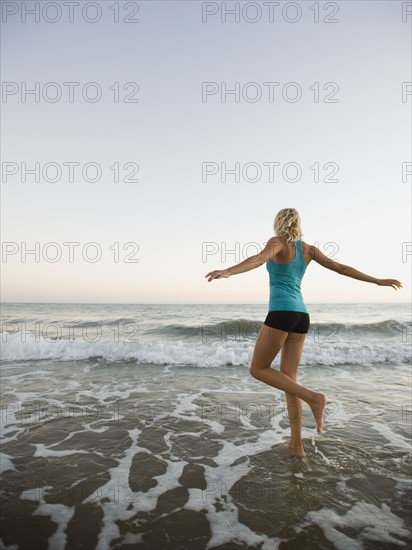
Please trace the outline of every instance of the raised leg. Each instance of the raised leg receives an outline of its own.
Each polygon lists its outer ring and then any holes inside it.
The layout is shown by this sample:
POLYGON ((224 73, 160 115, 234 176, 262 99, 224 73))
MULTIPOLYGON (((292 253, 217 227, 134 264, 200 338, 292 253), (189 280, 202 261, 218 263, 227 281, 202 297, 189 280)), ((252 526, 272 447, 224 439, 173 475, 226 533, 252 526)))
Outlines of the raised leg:
POLYGON ((250 368, 250 372, 253 377, 265 383, 302 399, 310 406, 315 417, 317 424, 318 433, 321 433, 323 422, 323 411, 326 404, 326 398, 323 394, 311 391, 307 388, 296 383, 290 377, 276 369, 271 368, 272 362, 282 348, 288 336, 288 333, 277 329, 274 329, 263 324, 258 334, 253 354, 250 368))

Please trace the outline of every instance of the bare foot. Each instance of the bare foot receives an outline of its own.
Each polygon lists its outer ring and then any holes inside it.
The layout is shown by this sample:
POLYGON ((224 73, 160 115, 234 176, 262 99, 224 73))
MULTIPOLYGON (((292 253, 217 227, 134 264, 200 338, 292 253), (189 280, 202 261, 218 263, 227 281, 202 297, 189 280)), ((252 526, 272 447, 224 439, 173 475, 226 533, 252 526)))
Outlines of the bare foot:
POLYGON ((323 414, 325 406, 326 406, 327 400, 325 395, 321 393, 316 393, 316 397, 312 403, 310 403, 310 407, 315 417, 317 425, 317 433, 320 434, 323 428, 323 414))
POLYGON ((291 456, 296 456, 302 458, 306 456, 302 443, 295 446, 290 443, 289 442, 288 449, 288 454, 291 456))

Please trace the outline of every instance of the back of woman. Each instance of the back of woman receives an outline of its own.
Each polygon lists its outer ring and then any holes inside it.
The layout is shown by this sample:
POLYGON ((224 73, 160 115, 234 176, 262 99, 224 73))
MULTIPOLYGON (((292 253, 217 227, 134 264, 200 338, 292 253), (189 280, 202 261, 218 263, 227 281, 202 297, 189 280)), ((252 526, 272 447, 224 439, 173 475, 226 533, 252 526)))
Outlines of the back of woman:
POLYGON ((273 227, 275 235, 268 240, 263 251, 227 269, 209 272, 206 276, 209 282, 214 279, 225 278, 257 268, 265 263, 269 276, 269 302, 267 315, 257 336, 250 368, 250 372, 253 377, 269 385, 285 392, 291 431, 291 437, 288 448, 290 454, 300 457, 305 457, 301 436, 302 426, 302 400, 308 404, 312 411, 316 421, 318 435, 323 430, 323 415, 327 400, 325 395, 311 390, 296 383, 297 373, 305 340, 310 324, 310 317, 302 296, 301 283, 309 263, 313 260, 322 266, 338 273, 358 280, 383 286, 391 286, 396 290, 402 287, 401 283, 394 279, 378 279, 361 272, 350 266, 338 263, 327 257, 315 247, 301 241, 302 233, 299 213, 294 208, 287 208, 279 211, 276 216, 273 227), (280 371, 271 368, 271 364, 281 350, 280 371))

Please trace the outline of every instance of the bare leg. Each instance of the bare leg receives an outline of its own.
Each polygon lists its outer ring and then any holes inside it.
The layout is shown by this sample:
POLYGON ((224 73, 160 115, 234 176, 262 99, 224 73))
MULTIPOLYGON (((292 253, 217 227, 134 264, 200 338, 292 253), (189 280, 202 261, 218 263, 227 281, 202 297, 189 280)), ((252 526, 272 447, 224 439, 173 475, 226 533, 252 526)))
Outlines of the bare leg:
POLYGON ((321 433, 323 426, 323 411, 326 404, 326 398, 322 393, 314 392, 305 387, 300 385, 295 382, 288 376, 282 372, 271 368, 271 364, 277 354, 283 346, 288 336, 287 332, 274 329, 263 324, 258 334, 256 341, 250 369, 251 375, 255 378, 267 384, 284 391, 305 401, 310 407, 316 419, 318 433, 321 433))
MULTIPOLYGON (((289 421, 291 429, 291 439, 289 445, 289 453, 294 456, 305 457, 301 433, 302 431, 302 400, 298 397, 285 391, 289 421)), ((306 334, 290 333, 289 334, 282 348, 280 366, 280 370, 296 382, 298 368, 305 340, 306 334)))

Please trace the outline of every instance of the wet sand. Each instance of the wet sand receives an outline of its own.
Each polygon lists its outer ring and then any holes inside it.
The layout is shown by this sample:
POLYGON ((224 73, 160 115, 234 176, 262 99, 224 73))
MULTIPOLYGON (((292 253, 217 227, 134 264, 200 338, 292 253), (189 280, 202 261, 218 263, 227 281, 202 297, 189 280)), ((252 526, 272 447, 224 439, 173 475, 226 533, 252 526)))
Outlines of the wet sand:
POLYGON ((407 402, 406 367, 399 368, 385 387, 385 366, 366 368, 354 388, 352 367, 302 369, 299 382, 329 396, 323 435, 316 436, 315 421, 309 408, 304 405, 303 420, 304 459, 288 456, 289 426, 284 394, 252 378, 246 368, 226 367, 207 369, 125 363, 108 365, 97 360, 84 362, 32 362, 30 370, 17 364, 2 367, 2 544, 19 549, 95 548, 194 549, 279 548, 283 549, 336 548, 400 548, 411 542, 410 422, 402 404, 407 402), (375 387, 373 393, 365 391, 373 375, 375 387))

